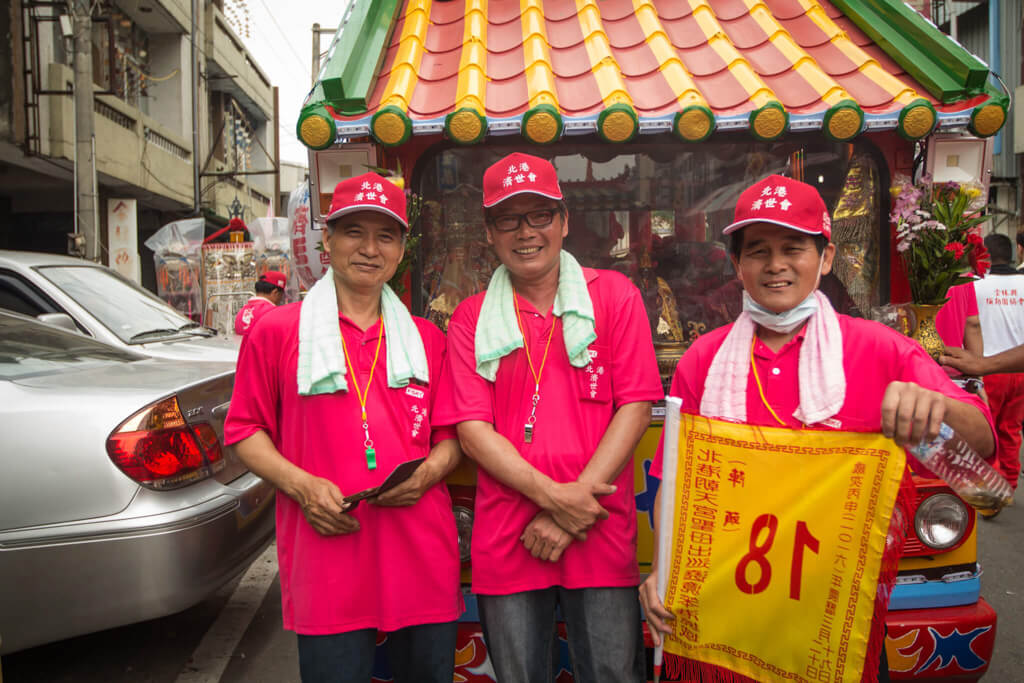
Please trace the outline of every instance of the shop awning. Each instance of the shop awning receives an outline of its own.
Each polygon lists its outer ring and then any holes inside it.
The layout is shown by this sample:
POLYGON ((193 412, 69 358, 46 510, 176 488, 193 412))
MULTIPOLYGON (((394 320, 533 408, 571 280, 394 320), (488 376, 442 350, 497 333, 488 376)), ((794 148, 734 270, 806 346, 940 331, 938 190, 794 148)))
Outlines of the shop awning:
POLYGON ((746 130, 758 139, 773 140, 790 131, 820 131, 833 140, 849 140, 868 130, 895 129, 910 140, 924 137, 936 129, 967 127, 978 137, 995 134, 1005 121, 1009 98, 990 85, 987 66, 899 0, 458 0, 352 0, 319 78, 304 107, 298 126, 299 138, 311 148, 325 148, 337 140, 369 135, 388 147, 404 143, 411 135, 444 135, 460 143, 477 143, 487 135, 519 134, 536 143, 551 143, 565 135, 596 133, 609 142, 625 142, 638 134, 672 132, 686 141, 700 141, 719 131, 746 130))

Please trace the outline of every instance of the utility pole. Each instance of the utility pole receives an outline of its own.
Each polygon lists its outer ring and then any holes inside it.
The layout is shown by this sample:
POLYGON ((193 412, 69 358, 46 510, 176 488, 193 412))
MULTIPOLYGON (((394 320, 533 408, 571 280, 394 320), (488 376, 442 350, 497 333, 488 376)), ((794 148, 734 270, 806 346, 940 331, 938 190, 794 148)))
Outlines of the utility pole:
POLYGON ((69 243, 69 247, 81 249, 80 256, 92 261, 99 261, 99 229, 97 205, 98 201, 96 179, 93 72, 92 59, 92 24, 89 0, 72 0, 74 27, 74 89, 75 141, 74 167, 76 184, 75 209, 75 233, 79 238, 69 243))
POLYGON ((273 197, 271 201, 274 216, 278 215, 280 196, 281 192, 280 139, 280 128, 279 89, 276 85, 273 89, 273 110, 274 154, 273 163, 275 167, 273 197))
POLYGON ((200 34, 199 29, 200 13, 200 0, 192 0, 191 7, 191 26, 190 30, 191 50, 191 68, 192 128, 193 193, 193 216, 197 217, 201 216, 200 163, 200 93, 199 82, 200 78, 199 49, 200 34))
POLYGON ((315 86, 318 76, 320 60, 320 37, 321 29, 319 23, 314 23, 312 27, 313 40, 312 41, 312 54, 311 69, 312 85, 315 86))

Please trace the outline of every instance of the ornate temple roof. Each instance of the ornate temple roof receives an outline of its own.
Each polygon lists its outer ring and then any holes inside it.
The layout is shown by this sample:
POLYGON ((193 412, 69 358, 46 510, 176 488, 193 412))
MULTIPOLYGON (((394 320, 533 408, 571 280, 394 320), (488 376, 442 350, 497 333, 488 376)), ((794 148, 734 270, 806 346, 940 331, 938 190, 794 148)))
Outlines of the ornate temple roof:
POLYGON ((387 147, 404 143, 411 135, 445 135, 463 144, 479 143, 486 135, 519 134, 536 143, 551 143, 564 135, 596 133, 609 142, 624 142, 639 134, 673 132, 683 140, 700 141, 719 131, 745 130, 758 139, 773 140, 790 131, 820 131, 833 140, 849 140, 868 130, 895 129, 909 139, 920 139, 935 130, 967 126, 977 136, 993 135, 1005 123, 1008 98, 988 84, 988 66, 898 0, 417 0, 352 0, 298 124, 299 138, 311 148, 325 148, 339 139, 370 135, 387 147))

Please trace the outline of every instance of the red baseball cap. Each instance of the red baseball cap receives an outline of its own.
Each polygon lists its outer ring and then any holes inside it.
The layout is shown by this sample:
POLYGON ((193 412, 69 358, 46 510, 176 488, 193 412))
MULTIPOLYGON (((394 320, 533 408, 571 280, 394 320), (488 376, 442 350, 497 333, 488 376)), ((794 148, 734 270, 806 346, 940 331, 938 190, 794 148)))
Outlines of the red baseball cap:
POLYGON ((545 159, 521 153, 512 153, 486 169, 483 179, 483 207, 489 208, 515 195, 530 193, 557 200, 562 200, 563 196, 558 182, 557 173, 553 165, 545 159))
POLYGON ((287 276, 283 273, 279 271, 267 271, 259 276, 258 280, 267 282, 281 289, 285 289, 287 281, 287 276))
POLYGON ((831 221, 825 203, 815 187, 799 181, 778 175, 771 175, 757 182, 742 192, 735 207, 734 222, 724 228, 723 234, 729 234, 748 224, 762 222, 774 224, 811 235, 822 235, 829 240, 831 236, 831 221))
POLYGON ((403 190, 387 179, 375 173, 367 173, 340 181, 334 191, 329 211, 324 221, 329 222, 341 216, 361 211, 374 211, 390 216, 399 222, 404 229, 408 230, 406 197, 403 190))

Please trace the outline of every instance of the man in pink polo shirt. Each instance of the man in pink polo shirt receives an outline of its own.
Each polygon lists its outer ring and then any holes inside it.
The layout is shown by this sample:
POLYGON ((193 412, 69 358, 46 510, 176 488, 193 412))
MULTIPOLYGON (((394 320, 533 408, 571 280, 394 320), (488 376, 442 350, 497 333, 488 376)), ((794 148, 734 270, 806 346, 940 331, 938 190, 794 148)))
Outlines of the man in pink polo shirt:
POLYGON ((378 631, 387 632, 391 667, 395 681, 449 683, 453 679, 456 621, 462 610, 456 528, 444 477, 456 464, 460 454, 453 428, 433 429, 431 422, 445 351, 445 338, 431 322, 411 316, 387 285, 403 256, 407 227, 405 194, 387 180, 371 172, 339 183, 334 193, 323 241, 331 267, 301 302, 270 310, 253 330, 241 354, 225 432, 225 443, 234 445, 248 468, 277 487, 277 537, 284 627, 297 633, 301 675, 304 682, 370 682, 378 631), (380 486, 397 465, 420 458, 424 459, 404 483, 360 503, 344 498, 380 486))
MULTIPOLYGON (((830 241, 830 220, 824 203, 815 187, 774 174, 756 183, 739 195, 734 222, 722 231, 731 235, 731 260, 744 288, 744 308, 739 320, 697 338, 681 359, 674 376, 670 395, 682 398, 682 413, 724 417, 709 406, 720 403, 720 390, 706 381, 717 355, 737 343, 747 358, 743 422, 755 425, 849 431, 882 432, 904 446, 935 436, 944 420, 985 457, 993 455, 993 431, 988 411, 980 399, 959 389, 917 343, 878 323, 835 313, 817 287, 822 276, 830 271, 836 247, 830 241), (802 363, 809 363, 825 381, 806 397, 800 393, 802 363), (822 405, 828 416, 805 425, 796 415, 819 414, 822 405), (738 339, 738 331, 753 322, 753 338, 738 339)), ((664 623, 672 618, 656 592, 658 558, 654 558, 651 575, 641 585, 640 596, 654 641, 672 630, 664 623)), ((889 681, 883 647, 878 680, 889 681)), ((661 477, 661 448, 649 472, 661 477)), ((881 638, 884 624, 876 624, 872 638, 881 638)))
POLYGON ((576 681, 639 681, 644 678, 642 631, 635 589, 638 582, 632 452, 650 421, 650 403, 663 397, 650 332, 640 292, 621 273, 583 268, 561 247, 567 232, 567 213, 554 166, 546 160, 516 152, 487 169, 483 179, 486 236, 501 262, 487 289, 459 304, 448 327, 449 355, 435 416, 437 424, 456 424, 464 450, 479 466, 472 548, 473 583, 489 653, 499 682, 510 683, 553 680, 557 650, 553 645, 557 607, 565 620, 576 681))
POLYGON ((260 275, 254 286, 255 293, 239 311, 235 318, 234 329, 236 334, 245 337, 259 318, 264 314, 283 302, 287 280, 285 274, 278 271, 268 271, 260 275))

